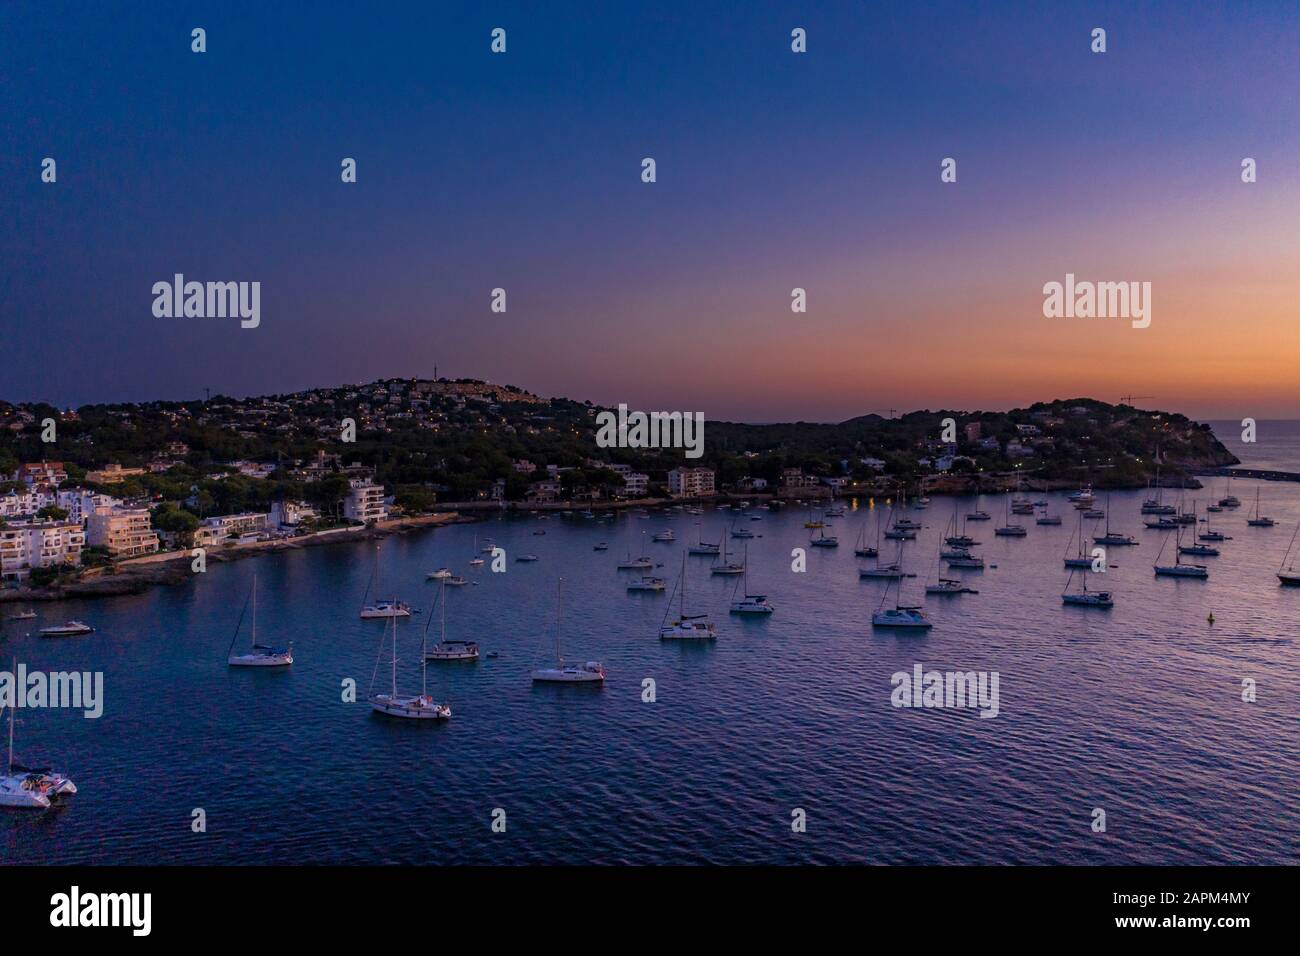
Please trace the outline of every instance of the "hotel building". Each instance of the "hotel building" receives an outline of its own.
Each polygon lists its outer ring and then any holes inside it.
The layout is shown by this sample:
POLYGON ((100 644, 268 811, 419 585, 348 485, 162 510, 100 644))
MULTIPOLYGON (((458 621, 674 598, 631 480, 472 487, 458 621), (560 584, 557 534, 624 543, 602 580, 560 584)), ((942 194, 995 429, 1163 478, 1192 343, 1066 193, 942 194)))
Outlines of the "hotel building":
POLYGON ((711 496, 715 494, 715 472, 711 469, 700 467, 689 468, 680 467, 668 472, 669 494, 675 498, 691 498, 711 496))
POLYGON ((86 516, 86 543, 90 546, 105 547, 113 557, 129 557, 158 552, 159 548, 159 537, 151 528, 151 514, 148 508, 123 506, 99 506, 90 514, 86 516))

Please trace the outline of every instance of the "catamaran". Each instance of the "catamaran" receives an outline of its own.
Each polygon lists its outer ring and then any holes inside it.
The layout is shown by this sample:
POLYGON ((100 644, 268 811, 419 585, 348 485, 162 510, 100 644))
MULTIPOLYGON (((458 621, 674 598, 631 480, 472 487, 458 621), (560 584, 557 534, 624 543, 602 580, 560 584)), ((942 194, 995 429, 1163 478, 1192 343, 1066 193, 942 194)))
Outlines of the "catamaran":
POLYGON ((744 597, 740 599, 735 599, 734 591, 730 609, 730 613, 766 615, 774 612, 774 607, 763 594, 749 594, 746 571, 739 583, 744 590, 744 597))
POLYGON ((228 651, 228 665, 243 667, 275 667, 291 665, 294 660, 291 646, 287 648, 274 648, 258 642, 256 627, 257 613, 256 590, 256 575, 254 575, 249 597, 246 601, 245 608, 247 610, 250 600, 252 609, 251 624, 252 645, 249 653, 237 655, 233 653, 243 616, 242 610, 228 651))
MULTIPOLYGON (((7 769, 0 779, 0 806, 42 809, 48 808, 61 798, 77 793, 77 787, 70 779, 47 768, 30 768, 14 762, 14 731, 16 708, 11 701, 9 708, 9 740, 7 769)), ((17 673, 15 657, 10 673, 17 673)))
POLYGON ((440 638, 437 644, 429 646, 427 642, 427 632, 432 620, 432 615, 426 620, 423 644, 423 656, 425 661, 453 661, 478 660, 480 651, 477 642, 461 640, 446 640, 446 595, 444 582, 440 589, 438 600, 440 612, 440 638))
MULTIPOLYGON (((884 606, 890 590, 887 586, 882 596, 881 603, 871 617, 873 627, 907 630, 927 630, 932 627, 932 623, 924 614, 920 606, 906 605, 897 602, 894 607, 888 609, 884 606)), ((901 580, 897 582, 898 590, 898 599, 901 603, 901 580)))
POLYGON ((679 609, 677 619, 668 624, 666 615, 659 634, 660 640, 715 640, 717 635, 715 626, 709 619, 707 614, 687 615, 685 611, 686 571, 685 557, 683 554, 682 567, 676 588, 679 593, 679 609))

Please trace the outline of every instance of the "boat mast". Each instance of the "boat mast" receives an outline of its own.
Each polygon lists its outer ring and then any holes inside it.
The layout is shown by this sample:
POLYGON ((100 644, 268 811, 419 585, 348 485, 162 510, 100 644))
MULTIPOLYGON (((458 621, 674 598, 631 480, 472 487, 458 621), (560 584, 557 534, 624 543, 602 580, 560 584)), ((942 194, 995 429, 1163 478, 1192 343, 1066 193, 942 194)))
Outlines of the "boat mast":
MULTIPOLYGON (((18 689, 15 684, 14 693, 14 699, 10 701, 9 709, 10 713, 9 739, 8 754, 7 775, 12 774, 13 756, 15 715, 18 689)), ((16 656, 12 658, 11 672, 17 679, 16 656)))
POLYGON ((556 644, 557 666, 563 668, 563 660, 561 650, 561 628, 562 606, 562 577, 557 580, 557 610, 556 633, 556 644))
POLYGON ((392 654, 391 658, 392 676, 392 698, 395 699, 397 695, 396 672, 397 657, 396 656, 397 638, 396 617, 392 616, 390 619, 393 625, 392 630, 392 654))
POLYGON ((254 573, 252 588, 252 641, 255 648, 257 643, 256 630, 256 615, 257 611, 256 596, 256 590, 257 578, 254 573))

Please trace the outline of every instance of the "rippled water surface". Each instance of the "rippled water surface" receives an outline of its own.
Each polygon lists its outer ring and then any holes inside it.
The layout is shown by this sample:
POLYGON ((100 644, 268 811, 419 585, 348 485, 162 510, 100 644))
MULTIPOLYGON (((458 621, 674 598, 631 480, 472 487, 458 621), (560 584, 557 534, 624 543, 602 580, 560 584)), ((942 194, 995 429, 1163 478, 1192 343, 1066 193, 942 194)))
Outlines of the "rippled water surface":
MULTIPOLYGON (((1263 510, 1280 521, 1272 530, 1246 527, 1246 508, 1213 518, 1231 536, 1208 581, 1155 579, 1150 565, 1166 533, 1142 529, 1138 493, 1113 496, 1112 528, 1139 536, 1140 547, 1113 550, 1104 583, 1117 594, 1113 611, 1062 607, 1063 559, 1076 517, 1062 495, 1049 496, 1062 527, 1030 525, 1027 539, 994 538, 1002 499, 959 502, 993 512, 995 521, 970 526, 992 568, 965 575, 980 594, 927 600, 935 628, 921 637, 873 632, 869 620, 885 584, 858 579, 852 545, 864 521, 872 539, 878 514, 864 503, 834 523, 838 550, 808 549, 806 574, 791 572, 791 549, 808 545, 807 512, 794 508, 750 522, 751 589, 765 590, 779 609, 769 620, 740 620, 725 613, 735 580, 708 575, 709 558, 689 557, 688 609, 712 611, 720 631, 714 646, 661 645, 656 636, 668 595, 629 594, 615 561, 643 545, 673 578, 698 520, 714 540, 737 513, 623 515, 609 523, 575 517, 499 519, 392 537, 381 545, 380 586, 427 611, 399 627, 403 690, 418 688, 418 642, 436 590, 424 574, 445 563, 475 583, 448 593, 448 636, 475 639, 499 658, 430 666, 431 688, 455 710, 445 726, 398 724, 341 701, 342 681, 355 678, 363 698, 376 663, 382 624, 356 618, 374 563, 374 542, 316 548, 212 567, 199 581, 134 597, 39 607, 38 622, 6 623, 0 650, 42 670, 103 670, 108 703, 101 720, 66 711, 22 711, 18 754, 50 761, 77 780, 81 793, 55 813, 0 812, 0 852, 6 860, 118 863, 577 862, 1199 863, 1296 862, 1300 843, 1297 650, 1300 589, 1280 589, 1274 575, 1300 514, 1300 485, 1263 483, 1263 510), (893 709, 890 676, 919 662, 928 668, 998 671, 1001 714, 980 720, 973 711, 893 709), (285 672, 238 671, 224 665, 233 626, 254 573, 259 576, 261 634, 295 643, 297 662, 285 672), (565 656, 606 662, 605 687, 532 687, 528 671, 552 658, 556 577, 565 576, 565 656), (503 545, 511 559, 506 574, 466 566, 476 537, 503 545), (37 639, 35 629, 74 616, 99 628, 88 638, 37 639), (791 832, 792 809, 807 810, 807 833, 791 832), (191 833, 192 810, 206 810, 208 833, 191 833), (650 543, 649 533, 672 526, 677 543, 650 543), (506 810, 507 832, 491 833, 493 808, 506 810), (1093 808, 1106 810, 1107 832, 1091 832, 1093 808), (1241 701, 1243 677, 1256 681, 1258 701, 1241 701), (641 701, 645 677, 656 681, 657 702, 641 701)), ((919 600, 954 502, 939 497, 920 516, 928 527, 906 549, 905 597, 919 600)), ((1250 505, 1256 484, 1236 480, 1232 490, 1250 505)))

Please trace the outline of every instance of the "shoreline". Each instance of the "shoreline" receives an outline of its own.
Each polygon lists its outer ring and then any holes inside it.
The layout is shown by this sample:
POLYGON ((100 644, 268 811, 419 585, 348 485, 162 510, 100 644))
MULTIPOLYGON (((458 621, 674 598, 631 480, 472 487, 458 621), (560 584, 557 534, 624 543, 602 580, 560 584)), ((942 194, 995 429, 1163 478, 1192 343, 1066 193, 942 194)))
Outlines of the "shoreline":
MULTIPOLYGON (((797 493, 754 492, 743 494, 732 492, 697 498, 650 498, 580 502, 446 502, 447 511, 406 518, 398 518, 368 526, 329 529, 298 538, 280 539, 228 545, 206 553, 207 561, 221 563, 247 559, 264 554, 380 538, 439 526, 482 521, 486 513, 515 514, 596 512, 751 501, 757 503, 775 501, 787 506, 803 503, 830 502, 858 497, 891 497, 901 492, 898 484, 886 483, 834 495, 828 486, 802 489, 797 493)), ((23 602, 40 603, 142 594, 153 587, 176 585, 195 576, 189 569, 192 553, 187 549, 146 555, 83 571, 77 579, 43 588, 0 589, 0 605, 23 602)), ((1001 474, 933 476, 920 482, 921 493, 955 497, 1006 493, 1018 489, 1028 492, 1045 493, 1074 490, 1078 483, 1059 479, 1038 479, 1001 474)), ((1204 486, 1194 477, 1183 486, 1190 491, 1204 486)), ((1136 485, 1118 490, 1135 490, 1144 486, 1136 485)))
MULTIPOLYGON (((190 549, 157 553, 119 561, 111 565, 84 571, 78 579, 43 588, 21 588, 0 590, 0 605, 19 602, 46 603, 67 600, 131 595, 143 593, 153 587, 178 584, 195 576, 188 568, 192 558, 190 549)), ((331 529, 302 537, 234 544, 206 552, 206 561, 213 563, 226 563, 270 554, 340 543, 378 539, 396 534, 479 520, 450 511, 408 518, 401 518, 363 527, 331 529)))

